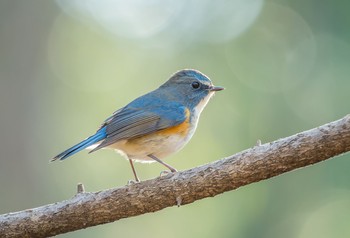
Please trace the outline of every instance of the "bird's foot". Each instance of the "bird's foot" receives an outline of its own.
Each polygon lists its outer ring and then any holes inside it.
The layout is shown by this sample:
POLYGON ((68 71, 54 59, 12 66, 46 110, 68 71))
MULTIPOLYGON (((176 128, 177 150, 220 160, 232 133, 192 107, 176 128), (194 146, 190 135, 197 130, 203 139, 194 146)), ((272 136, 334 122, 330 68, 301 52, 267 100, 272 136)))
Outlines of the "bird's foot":
POLYGON ((172 171, 166 170, 160 172, 160 177, 162 177, 168 175, 168 174, 177 172, 177 170, 175 169, 170 170, 172 171))
POLYGON ((129 180, 127 183, 128 186, 131 185, 135 184, 140 182, 140 180, 129 180))

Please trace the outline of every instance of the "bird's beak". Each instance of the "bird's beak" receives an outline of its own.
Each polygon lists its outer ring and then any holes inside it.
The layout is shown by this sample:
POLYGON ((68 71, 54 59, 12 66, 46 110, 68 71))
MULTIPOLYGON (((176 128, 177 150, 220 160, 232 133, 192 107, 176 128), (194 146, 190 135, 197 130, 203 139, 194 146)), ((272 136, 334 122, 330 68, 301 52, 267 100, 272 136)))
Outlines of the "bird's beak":
POLYGON ((211 86, 209 90, 211 91, 215 91, 213 92, 217 91, 221 91, 225 89, 224 87, 216 86, 212 86, 212 88, 211 86))

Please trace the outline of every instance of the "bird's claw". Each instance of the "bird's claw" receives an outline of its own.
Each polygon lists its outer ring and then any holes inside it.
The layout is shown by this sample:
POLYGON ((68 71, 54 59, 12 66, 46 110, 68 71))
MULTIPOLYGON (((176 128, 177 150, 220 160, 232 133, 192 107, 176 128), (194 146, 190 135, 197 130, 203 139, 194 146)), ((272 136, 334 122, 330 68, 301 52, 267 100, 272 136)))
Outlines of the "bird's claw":
POLYGON ((160 177, 162 177, 168 175, 168 174, 177 172, 177 170, 175 169, 171 171, 167 170, 165 170, 160 172, 160 177))
POLYGON ((127 185, 131 185, 141 182, 139 180, 128 180, 127 185))

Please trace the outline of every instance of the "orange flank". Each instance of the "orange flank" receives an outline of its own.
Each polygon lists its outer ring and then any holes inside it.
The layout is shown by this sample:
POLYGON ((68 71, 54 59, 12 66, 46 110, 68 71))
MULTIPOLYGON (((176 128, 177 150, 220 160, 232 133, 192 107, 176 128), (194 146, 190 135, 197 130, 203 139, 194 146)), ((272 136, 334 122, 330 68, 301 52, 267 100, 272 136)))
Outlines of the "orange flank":
POLYGON ((164 135, 177 135, 175 134, 182 136, 186 136, 189 130, 190 125, 189 120, 190 122, 190 112, 188 108, 187 107, 185 112, 186 120, 182 123, 178 125, 161 130, 157 132, 157 134, 164 135))

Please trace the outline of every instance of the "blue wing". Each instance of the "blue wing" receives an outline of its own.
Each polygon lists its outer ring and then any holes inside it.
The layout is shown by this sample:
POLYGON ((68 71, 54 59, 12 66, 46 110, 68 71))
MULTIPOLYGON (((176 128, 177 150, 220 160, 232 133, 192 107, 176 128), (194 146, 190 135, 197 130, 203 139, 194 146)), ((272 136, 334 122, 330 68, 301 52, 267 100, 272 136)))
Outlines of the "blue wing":
POLYGON ((181 104, 162 100, 156 95, 151 95, 147 94, 130 103, 125 107, 117 111, 102 124, 101 129, 106 128, 106 137, 101 144, 91 151, 90 153, 99 149, 115 143, 118 141, 125 139, 132 139, 164 129, 178 125, 185 121, 187 108, 181 104))

